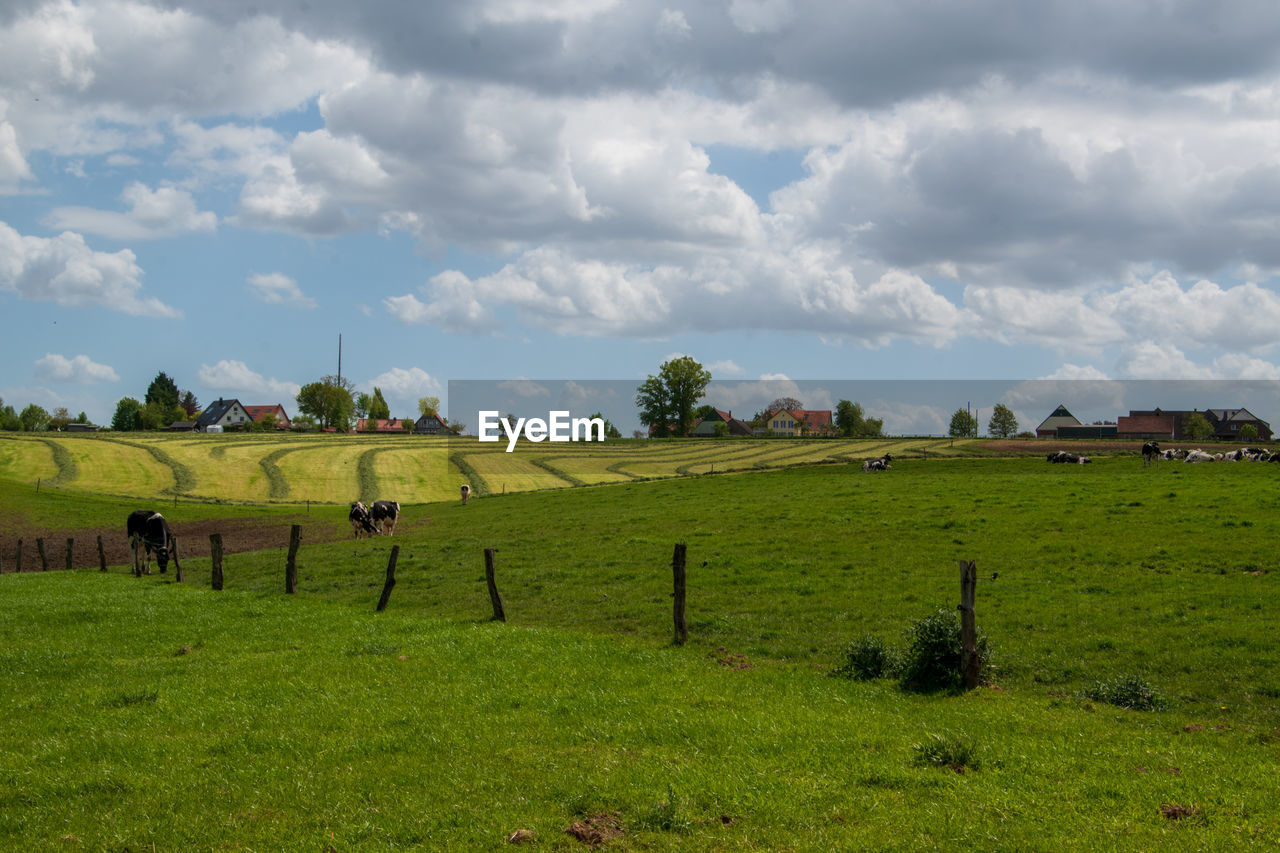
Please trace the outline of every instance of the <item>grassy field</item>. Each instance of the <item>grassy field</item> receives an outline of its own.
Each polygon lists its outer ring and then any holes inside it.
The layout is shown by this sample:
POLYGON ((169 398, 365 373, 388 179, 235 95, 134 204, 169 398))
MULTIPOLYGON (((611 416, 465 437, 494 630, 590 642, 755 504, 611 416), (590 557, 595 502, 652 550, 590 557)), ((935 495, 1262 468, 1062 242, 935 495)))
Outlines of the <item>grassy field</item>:
POLYGON ((191 500, 254 503, 340 503, 390 497, 409 504, 455 499, 461 484, 469 483, 477 494, 515 492, 733 471, 748 471, 867 458, 889 452, 902 456, 957 455, 974 452, 975 444, 939 439, 852 440, 716 440, 614 441, 603 443, 520 443, 514 453, 505 453, 506 443, 480 443, 476 439, 354 435, 282 435, 121 433, 92 435, 50 434, 36 438, 19 434, 0 434, 0 481, 49 482, 62 488, 93 494, 118 494, 154 500, 177 497, 191 500))
MULTIPOLYGON (((228 559, 224 593, 208 591, 208 560, 187 561, 187 582, 90 572, 0 576, 0 715, 0 833, 16 849, 499 849, 517 828, 536 831, 538 848, 581 849, 564 828, 576 823, 620 826, 611 849, 1239 849, 1280 843, 1280 649, 1277 465, 1164 465, 1154 470, 1123 456, 1080 467, 1027 459, 909 459, 876 476, 840 464, 530 493, 405 506, 420 532, 399 536, 398 582, 386 613, 373 614, 393 539, 303 546, 298 597, 282 596, 284 553, 271 550, 228 559), (830 677, 848 644, 870 632, 898 645, 911 621, 957 602, 959 558, 979 563, 978 620, 993 649, 992 686, 964 695, 907 693, 890 680, 859 682, 830 677), (1084 696, 1096 682, 1138 675, 1167 701, 1163 711, 1124 710, 1084 696), (688 543, 690 644, 671 647, 671 548, 688 543), (509 624, 491 624, 480 550, 494 546, 509 624), (964 772, 942 767, 959 754, 964 772)), ((0 495, 0 509, 97 518, 103 501, 50 490, 0 495)), ((675 446, 666 464, 692 464, 675 446)))

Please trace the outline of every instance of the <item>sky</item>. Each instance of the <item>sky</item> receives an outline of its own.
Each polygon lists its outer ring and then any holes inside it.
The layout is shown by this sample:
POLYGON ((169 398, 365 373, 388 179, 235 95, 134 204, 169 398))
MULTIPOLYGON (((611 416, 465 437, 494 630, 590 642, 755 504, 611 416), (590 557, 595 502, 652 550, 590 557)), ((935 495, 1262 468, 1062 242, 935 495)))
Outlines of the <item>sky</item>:
MULTIPOLYGON (((822 1, 810 0, 484 0, 404 3, 399 0, 5 0, 0 22, 0 398, 19 409, 31 402, 108 423, 119 398, 140 398, 161 370, 205 404, 223 396, 295 410, 298 387, 339 369, 364 392, 380 387, 395 416, 415 414, 420 396, 446 397, 454 380, 642 380, 672 356, 693 355, 719 380, 1005 380, 1012 394, 1021 380, 1280 379, 1280 8, 1271 0, 822 1)), ((1209 399, 1202 407, 1259 406, 1249 399, 1209 399)))

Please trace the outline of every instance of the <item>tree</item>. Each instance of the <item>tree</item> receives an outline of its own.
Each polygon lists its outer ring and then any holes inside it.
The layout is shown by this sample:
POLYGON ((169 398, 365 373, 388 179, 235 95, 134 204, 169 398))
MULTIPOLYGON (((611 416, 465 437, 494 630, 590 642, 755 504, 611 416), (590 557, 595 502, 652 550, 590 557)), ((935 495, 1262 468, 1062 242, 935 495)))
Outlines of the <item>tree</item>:
POLYGON ((50 416, 48 428, 52 430, 61 431, 65 430, 67 424, 73 422, 67 407, 56 407, 50 416))
POLYGON ((181 395, 175 382, 162 371, 153 379, 146 392, 143 403, 160 403, 168 410, 178 406, 181 395))
POLYGON ((74 423, 79 424, 89 424, 90 422, 87 415, 83 410, 75 417, 74 423))
POLYGON ((177 421, 181 421, 185 416, 185 411, 179 406, 175 404, 171 406, 159 400, 143 404, 139 413, 142 430, 160 430, 177 421))
POLYGON ((718 410, 713 406, 709 404, 705 404, 698 407, 693 414, 694 420, 705 419, 711 417, 718 417, 718 410))
POLYGON ((178 403, 185 413, 188 419, 194 420, 201 410, 197 399, 193 392, 188 390, 182 393, 178 403))
POLYGON ((766 415, 784 409, 788 411, 803 410, 803 405, 797 398, 787 396, 778 398, 771 402, 766 409, 766 415))
POLYGON ((369 413, 373 400, 369 394, 362 392, 354 397, 354 413, 357 418, 364 419, 369 417, 369 413))
POLYGON ((977 418, 967 409, 957 409, 952 416, 948 433, 953 437, 976 437, 978 433, 978 425, 977 418))
POLYGON ((850 437, 861 435, 865 427, 865 417, 863 408, 860 404, 846 400, 839 400, 835 410, 835 421, 838 432, 841 436, 850 437))
POLYGON ((1213 427, 1201 413, 1195 412, 1183 418, 1183 433, 1190 439, 1199 441, 1209 438, 1214 434, 1213 427))
POLYGON ((390 412, 389 407, 383 396, 381 389, 375 386, 368 413, 369 419, 382 420, 390 419, 390 412))
MULTIPOLYGON (((0 429, 7 431, 20 431, 22 428, 22 423, 17 413, 12 405, 2 405, 0 408, 0 429)), ((0 405, 4 401, 0 398, 0 405)))
POLYGON ((343 431, 349 429, 350 421, 354 411, 353 389, 349 380, 330 375, 303 386, 295 398, 300 412, 314 417, 321 428, 333 428, 343 431))
POLYGON ((127 397, 119 400, 111 422, 111 430, 116 431, 136 431, 143 429, 141 417, 142 404, 134 398, 127 397))
POLYGON ((663 381, 651 375, 638 387, 635 402, 640 410, 640 422, 650 428, 650 434, 656 437, 663 438, 672 435, 670 421, 672 408, 669 393, 663 381))
POLYGON ((598 411, 589 416, 592 420, 598 418, 604 421, 604 433, 606 438, 621 438, 622 436, 619 430, 608 419, 604 417, 602 413, 598 411))
POLYGON ((650 375, 637 390, 636 404, 641 408, 641 423, 653 426, 655 435, 667 435, 686 436, 691 428, 694 418, 694 409, 697 402, 705 393, 706 386, 711 382, 711 374, 692 357, 684 356, 666 362, 661 366, 658 377, 650 375))
POLYGON ((427 396, 418 399, 418 409, 421 416, 426 416, 437 415, 440 407, 440 401, 438 397, 432 396, 427 396))
POLYGON ((1257 439, 1258 435, 1257 426, 1251 423, 1247 423, 1242 425, 1239 431, 1239 438, 1243 441, 1252 441, 1257 439))
POLYGON ((47 411, 32 402, 18 416, 23 430, 30 432, 48 430, 50 417, 47 411))
POLYGON ((997 403, 988 424, 988 434, 998 438, 1010 438, 1018 433, 1018 421, 1013 411, 1002 403, 997 403))

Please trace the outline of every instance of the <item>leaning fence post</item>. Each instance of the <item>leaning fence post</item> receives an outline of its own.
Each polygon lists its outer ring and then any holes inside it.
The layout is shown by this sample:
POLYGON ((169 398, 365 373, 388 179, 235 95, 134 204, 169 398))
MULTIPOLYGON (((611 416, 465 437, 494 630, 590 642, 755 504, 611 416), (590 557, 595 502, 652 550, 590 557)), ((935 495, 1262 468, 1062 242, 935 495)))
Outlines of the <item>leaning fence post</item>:
POLYGON ((961 572, 961 602, 959 606, 961 625, 961 672, 964 689, 972 689, 978 686, 980 674, 976 632, 976 617, 974 609, 977 578, 975 561, 960 560, 959 565, 961 572))
POLYGON ((66 568, 68 571, 72 570, 73 562, 73 538, 67 538, 66 543, 66 568))
POLYGON ((210 533, 211 563, 211 589, 219 591, 223 589, 223 568, 222 564, 223 552, 223 545, 221 533, 210 533))
POLYGON ((43 538, 39 537, 36 539, 37 549, 39 555, 41 566, 41 571, 48 571, 48 567, 43 538))
POLYGON ((296 558, 300 543, 301 531, 301 525, 294 523, 291 527, 289 548, 286 565, 286 594, 296 594, 297 588, 297 571, 296 558))
POLYGON ((380 598, 376 608, 376 612, 380 612, 384 610, 388 603, 392 590, 396 584, 395 575, 395 567, 398 559, 399 545, 394 545, 391 550, 386 574, 386 578, 380 598))
POLYGON ((675 645, 682 645, 687 641, 688 631, 685 613, 686 585, 686 543, 677 543, 674 547, 672 566, 673 570, 674 589, 673 594, 674 641, 675 645))
POLYGON ((107 566, 104 548, 101 535, 97 535, 97 546, 100 565, 100 571, 105 572, 107 571, 107 566))
POLYGON ((493 609, 492 621, 506 622, 503 602, 496 584, 495 567, 495 560, 494 555, 497 549, 491 548, 484 548, 485 571, 486 579, 493 609))

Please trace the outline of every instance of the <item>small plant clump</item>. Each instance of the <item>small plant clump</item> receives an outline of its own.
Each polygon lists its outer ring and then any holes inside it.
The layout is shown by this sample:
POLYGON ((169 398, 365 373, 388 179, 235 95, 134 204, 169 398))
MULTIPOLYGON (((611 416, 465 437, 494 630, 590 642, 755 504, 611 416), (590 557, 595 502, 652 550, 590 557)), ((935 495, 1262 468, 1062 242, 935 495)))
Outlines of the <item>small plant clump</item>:
POLYGON ((1167 699, 1141 676, 1132 674, 1119 676, 1109 681, 1098 681, 1081 691, 1084 698, 1109 704, 1123 708, 1148 711, 1165 709, 1168 705, 1167 699))
POLYGON ((922 744, 916 744, 913 748, 915 755, 913 763, 919 766, 930 766, 950 769, 961 774, 969 770, 979 770, 981 763, 976 746, 969 741, 958 737, 950 736, 930 735, 929 740, 922 744))
MULTIPOLYGON (((912 623, 907 630, 907 640, 899 673, 903 686, 909 689, 925 691, 959 689, 961 682, 961 668, 962 648, 960 619, 953 610, 939 609, 933 613, 912 623)), ((987 638, 980 630, 976 639, 980 670, 986 670, 989 662, 989 652, 987 638)))
POLYGON ((895 650, 887 646, 883 640, 875 635, 867 634, 862 638, 850 644, 845 651, 843 664, 832 673, 835 675, 856 680, 870 680, 890 676, 896 672, 898 655, 895 650))

